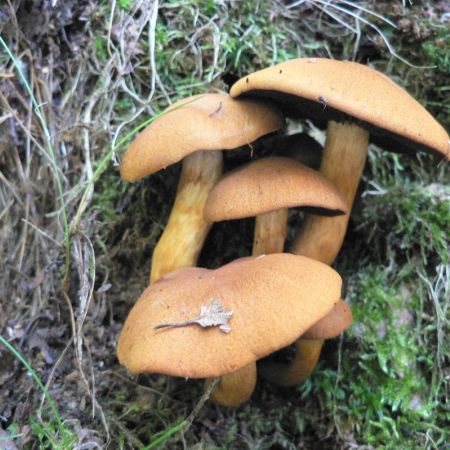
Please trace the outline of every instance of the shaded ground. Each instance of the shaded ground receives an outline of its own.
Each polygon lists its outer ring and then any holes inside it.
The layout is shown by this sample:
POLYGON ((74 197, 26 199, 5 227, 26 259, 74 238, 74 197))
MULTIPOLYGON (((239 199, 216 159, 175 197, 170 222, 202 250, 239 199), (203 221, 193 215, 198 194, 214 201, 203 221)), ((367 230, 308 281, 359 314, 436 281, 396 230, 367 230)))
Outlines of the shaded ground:
MULTIPOLYGON (((332 2, 310 1, 291 7, 281 1, 201 2, 120 0, 116 2, 9 0, 0 5, 0 31, 6 47, 0 52, 0 336, 0 449, 5 441, 20 448, 141 448, 188 417, 201 396, 201 383, 152 375, 133 378, 116 362, 115 351, 117 336, 130 307, 146 285, 151 252, 170 211, 179 170, 176 166, 131 186, 120 181, 115 162, 138 126, 177 98, 212 90, 225 90, 238 77, 273 63, 297 56, 329 56, 366 63, 390 75, 421 101, 448 129, 450 125, 450 33, 446 2, 332 2), (5 343, 13 345, 45 384, 59 414, 58 419, 36 382, 5 343), (376 12, 380 18, 358 7, 376 12)), ((345 280, 345 296, 354 310, 355 326, 341 338, 328 342, 315 375, 298 388, 280 389, 260 382, 250 403, 238 409, 222 409, 207 403, 195 416, 192 424, 166 441, 166 448, 212 449, 225 448, 274 449, 321 448, 443 448, 450 440, 448 428, 449 324, 450 275, 448 233, 450 226, 449 166, 424 155, 407 159, 372 148, 342 253, 335 265, 345 280)), ((201 255, 201 266, 214 267, 250 252, 253 222, 249 220, 215 226, 201 255)), ((249 159, 248 153, 227 157, 228 169, 249 159)), ((293 212, 290 222, 293 233, 302 216, 293 212)))

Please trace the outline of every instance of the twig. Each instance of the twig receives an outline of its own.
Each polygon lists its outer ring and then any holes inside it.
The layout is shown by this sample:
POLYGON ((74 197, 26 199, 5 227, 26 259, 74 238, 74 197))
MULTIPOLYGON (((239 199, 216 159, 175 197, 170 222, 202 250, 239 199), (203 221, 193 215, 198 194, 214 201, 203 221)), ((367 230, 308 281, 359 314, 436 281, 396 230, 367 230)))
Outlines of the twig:
POLYGON ((190 427, 202 408, 205 404, 210 398, 211 394, 219 382, 221 377, 214 377, 203 394, 201 396, 199 400, 191 412, 186 419, 188 423, 184 429, 183 428, 183 433, 187 431, 190 427))

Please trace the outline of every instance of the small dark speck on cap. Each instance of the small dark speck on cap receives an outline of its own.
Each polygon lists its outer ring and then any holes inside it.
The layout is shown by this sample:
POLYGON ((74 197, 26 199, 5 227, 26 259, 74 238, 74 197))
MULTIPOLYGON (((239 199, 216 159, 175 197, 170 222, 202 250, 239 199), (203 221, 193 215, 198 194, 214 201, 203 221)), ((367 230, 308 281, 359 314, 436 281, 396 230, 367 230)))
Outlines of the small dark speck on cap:
POLYGON ((279 74, 282 74, 282 69, 280 69, 279 72, 279 74))
POLYGON ((249 78, 247 76, 246 81, 246 83, 249 83, 249 78))

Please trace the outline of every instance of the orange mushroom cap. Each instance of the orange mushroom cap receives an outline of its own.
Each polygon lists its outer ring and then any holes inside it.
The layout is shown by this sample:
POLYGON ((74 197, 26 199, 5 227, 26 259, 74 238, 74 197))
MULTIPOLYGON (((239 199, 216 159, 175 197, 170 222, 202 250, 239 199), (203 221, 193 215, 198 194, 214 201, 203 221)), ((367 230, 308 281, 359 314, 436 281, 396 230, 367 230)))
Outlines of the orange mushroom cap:
POLYGON ((179 101, 167 108, 162 115, 144 129, 131 144, 123 158, 120 170, 123 179, 129 181, 135 181, 181 160, 186 156, 196 151, 209 150, 226 150, 233 149, 252 142, 263 135, 276 131, 284 126, 284 119, 276 107, 256 100, 236 100, 225 94, 216 94, 210 93, 190 97, 179 101))
POLYGON ((302 335, 301 339, 315 340, 316 339, 332 339, 350 327, 352 323, 352 314, 350 306, 342 299, 336 303, 331 312, 322 318, 302 335))
POLYGON ((154 372, 177 376, 197 378, 213 377, 236 371, 261 358, 291 343, 321 318, 330 312, 340 296, 341 278, 334 270, 324 264, 304 257, 288 254, 274 254, 265 256, 238 259, 216 270, 197 268, 180 269, 161 278, 146 289, 129 314, 119 338, 118 349, 119 361, 133 373, 154 372), (218 299, 227 311, 234 311, 230 322, 231 332, 225 333, 216 327, 203 328, 197 325, 193 325, 155 330, 158 325, 167 322, 183 322, 197 317, 202 306, 209 305, 213 299, 218 299))
POLYGON ((319 173, 291 159, 282 157, 268 157, 254 161, 227 174, 216 184, 210 193, 206 204, 204 213, 206 220, 214 222, 218 221, 251 217, 281 209, 300 206, 332 215, 338 215, 347 212, 347 207, 339 192, 332 183, 319 173))
POLYGON ((448 133, 431 115, 426 109, 402 88, 385 75, 367 66, 352 62, 318 58, 306 58, 290 60, 251 74, 237 81, 231 88, 232 97, 246 96, 268 98, 275 101, 287 115, 295 117, 305 117, 320 121, 328 120, 357 122, 358 126, 370 130, 372 142, 388 150, 404 152, 414 150, 426 150, 450 158, 450 145, 448 133))

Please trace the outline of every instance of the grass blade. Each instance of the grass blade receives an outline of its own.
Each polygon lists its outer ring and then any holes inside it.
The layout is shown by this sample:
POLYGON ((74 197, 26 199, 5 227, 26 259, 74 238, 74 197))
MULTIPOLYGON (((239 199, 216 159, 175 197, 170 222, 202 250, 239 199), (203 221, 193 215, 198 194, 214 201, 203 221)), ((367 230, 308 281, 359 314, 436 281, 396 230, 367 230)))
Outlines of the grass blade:
POLYGON ((22 364, 33 378, 47 400, 54 416, 60 426, 64 423, 59 413, 55 404, 48 391, 34 370, 30 365, 23 357, 18 350, 7 341, 4 337, 0 335, 0 343, 7 347, 22 364))
POLYGON ((150 450, 155 448, 164 442, 170 437, 181 430, 187 425, 188 425, 189 421, 185 420, 184 420, 167 431, 153 441, 147 446, 142 449, 143 450, 150 450))

